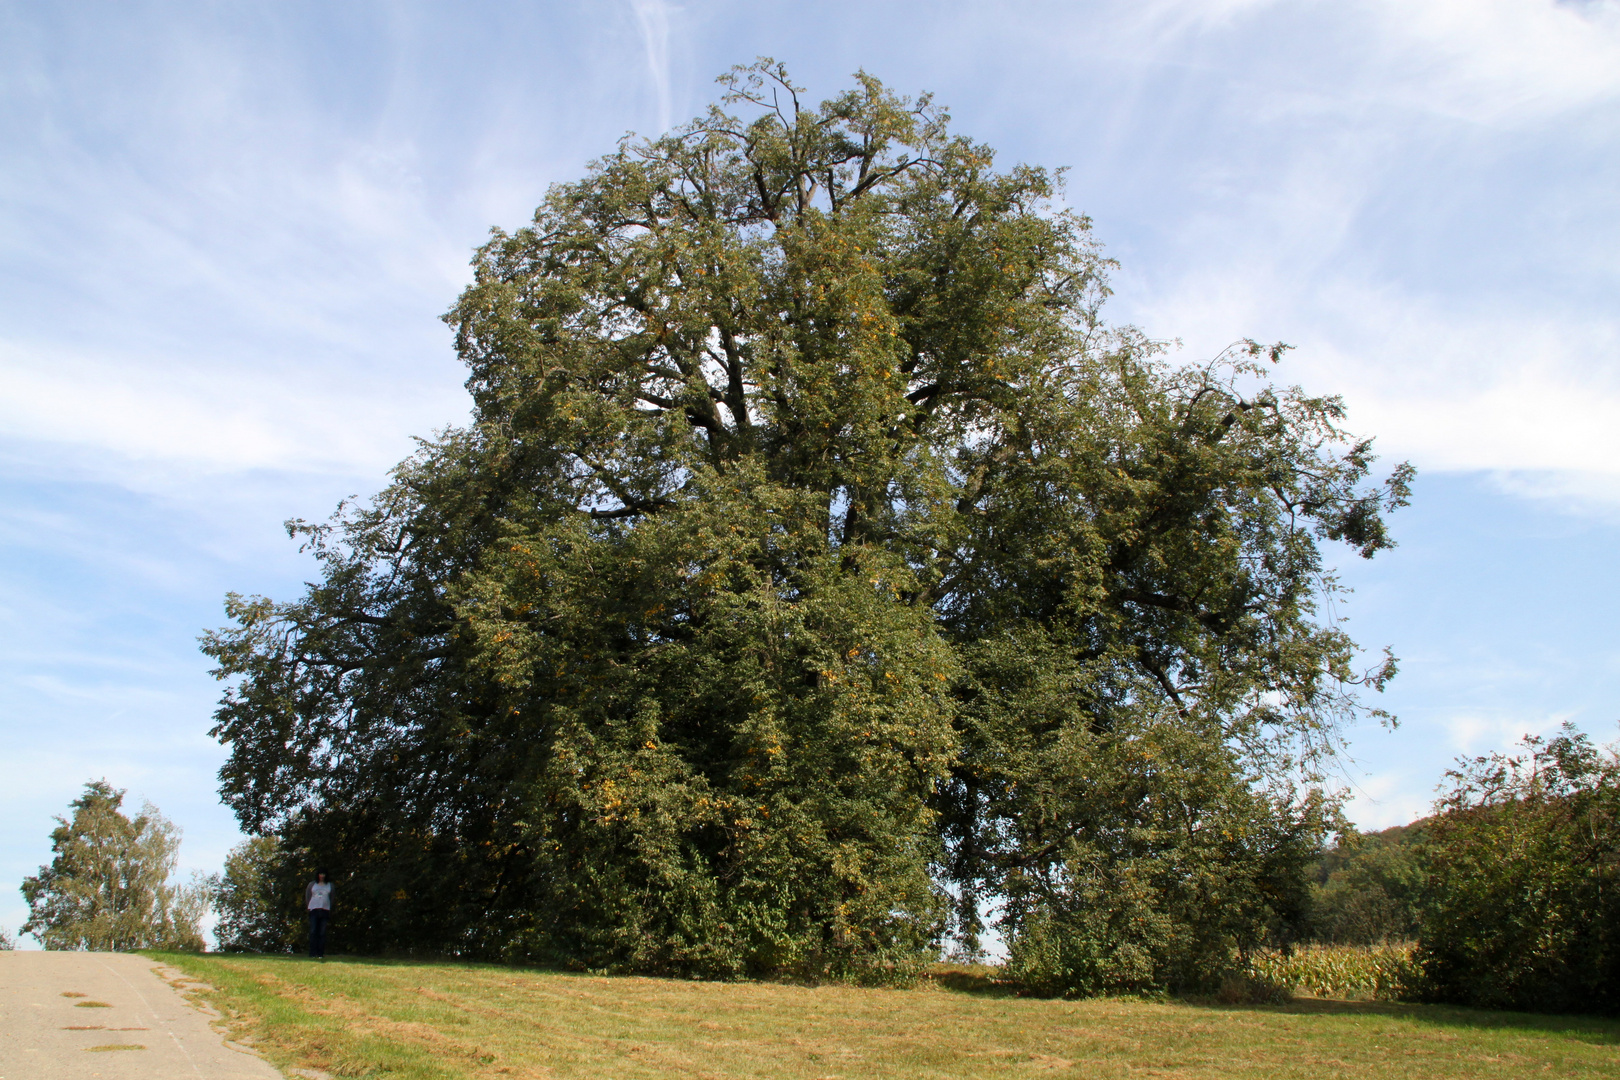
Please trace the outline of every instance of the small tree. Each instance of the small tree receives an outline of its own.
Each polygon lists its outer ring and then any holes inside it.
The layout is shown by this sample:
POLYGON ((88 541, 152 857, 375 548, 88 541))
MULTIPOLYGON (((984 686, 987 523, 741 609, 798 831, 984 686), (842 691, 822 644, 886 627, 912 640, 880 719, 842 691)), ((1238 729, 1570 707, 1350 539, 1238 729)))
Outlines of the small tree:
POLYGON ((170 882, 178 857, 180 830, 148 803, 133 821, 121 812, 124 794, 102 780, 87 783, 83 794, 71 803, 72 819, 57 817, 58 826, 51 834, 54 860, 20 886, 31 913, 21 932, 34 935, 46 949, 116 951, 149 948, 202 950, 201 921, 208 908, 208 890, 203 884, 178 885, 170 882))
POLYGON ((1311 888, 1311 936, 1322 943, 1366 945, 1417 940, 1419 935, 1428 882, 1423 843, 1424 825, 1399 826, 1366 835, 1347 828, 1318 862, 1316 879, 1311 888))
POLYGON ((226 952, 282 953, 290 951, 296 927, 286 904, 276 902, 277 872, 283 860, 279 840, 273 836, 249 837, 233 848, 226 858, 224 873, 214 892, 214 906, 220 917, 215 930, 219 950, 226 952))
POLYGON ((1450 773, 1452 788, 1439 802, 1441 813, 1429 823, 1427 843, 1431 894, 1417 956, 1428 998, 1482 1007, 1557 1012, 1620 1013, 1620 753, 1592 746, 1586 736, 1568 725, 1553 739, 1526 738, 1524 755, 1478 757, 1450 773))

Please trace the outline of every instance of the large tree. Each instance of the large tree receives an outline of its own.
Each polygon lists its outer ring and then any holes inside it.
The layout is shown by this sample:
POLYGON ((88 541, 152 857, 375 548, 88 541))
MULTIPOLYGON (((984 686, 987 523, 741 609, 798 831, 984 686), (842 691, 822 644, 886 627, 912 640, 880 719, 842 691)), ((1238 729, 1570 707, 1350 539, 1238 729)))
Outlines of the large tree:
MULTIPOLYGON (((1011 897, 1007 928, 1061 924, 1076 895, 1077 842, 1131 863, 1132 814, 1162 820, 1153 854, 1191 828, 1158 802, 1162 772, 1118 764, 1152 739, 1210 781, 1181 804, 1256 825, 1238 863, 1277 868, 1322 815, 1275 786, 1332 745, 1356 684, 1350 640, 1314 615, 1327 575, 1317 541, 1346 540, 1366 556, 1388 545, 1380 513, 1405 497, 1406 471, 1366 488, 1370 449, 1339 432, 1340 403, 1271 386, 1257 345, 1193 370, 1164 365, 1151 341, 1100 321, 1107 263, 1044 169, 995 170, 990 148, 955 135, 930 101, 899 99, 871 77, 815 108, 773 63, 727 75, 724 103, 665 138, 625 141, 577 182, 554 187, 527 228, 495 234, 474 259, 474 281, 447 317, 470 375, 474 421, 422 446, 379 497, 322 525, 293 524, 323 565, 322 579, 294 603, 231 597, 232 626, 204 642, 228 680, 215 734, 231 747, 222 791, 249 830, 280 834, 289 851, 348 868, 345 919, 359 947, 421 948, 678 971, 906 972, 935 947, 951 912, 971 935, 981 894, 1011 897)), ((1161 954, 1145 981, 1167 981, 1195 950, 1161 954)), ((1196 948, 1229 949, 1224 929, 1196 948)))

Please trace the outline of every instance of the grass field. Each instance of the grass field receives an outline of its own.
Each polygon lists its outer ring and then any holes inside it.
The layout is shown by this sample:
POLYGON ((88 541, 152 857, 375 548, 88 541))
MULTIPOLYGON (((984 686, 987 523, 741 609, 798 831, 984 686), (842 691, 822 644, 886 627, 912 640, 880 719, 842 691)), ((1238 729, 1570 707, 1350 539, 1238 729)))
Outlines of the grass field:
POLYGON ((1237 1006, 1114 999, 1071 1002, 1019 998, 977 973, 942 968, 916 989, 884 989, 604 977, 492 966, 334 958, 323 965, 296 958, 153 954, 212 988, 198 992, 226 1015, 233 1030, 279 1066, 321 1069, 334 1075, 443 1080, 467 1078, 879 1078, 977 1077, 1438 1078, 1620 1076, 1620 1022, 1366 1002, 1303 1000, 1281 1006, 1237 1006))

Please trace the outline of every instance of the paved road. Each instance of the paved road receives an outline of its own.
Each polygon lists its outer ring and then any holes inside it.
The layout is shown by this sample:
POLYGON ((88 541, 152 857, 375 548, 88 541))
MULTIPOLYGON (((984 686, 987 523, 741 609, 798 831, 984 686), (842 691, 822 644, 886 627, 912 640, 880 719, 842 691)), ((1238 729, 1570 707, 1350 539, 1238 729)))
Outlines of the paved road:
POLYGON ((261 1059, 226 1046, 220 1033, 210 1028, 209 1016, 188 1004, 178 991, 155 973, 153 960, 130 954, 59 952, 0 952, 0 1080, 283 1080, 279 1072, 261 1059))

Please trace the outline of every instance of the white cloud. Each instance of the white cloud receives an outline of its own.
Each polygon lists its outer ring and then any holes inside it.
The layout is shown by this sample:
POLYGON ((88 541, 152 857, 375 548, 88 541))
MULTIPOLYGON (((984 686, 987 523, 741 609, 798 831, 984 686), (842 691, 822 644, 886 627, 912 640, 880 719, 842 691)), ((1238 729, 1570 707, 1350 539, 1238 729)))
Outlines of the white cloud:
POLYGON ((1610 468, 1602 470, 1501 470, 1491 473, 1491 479, 1497 488, 1515 497, 1537 500, 1569 513, 1585 516, 1597 516, 1620 523, 1620 469, 1610 468))
POLYGON ((1385 460, 1410 458, 1425 470, 1501 472, 1510 491, 1542 493, 1572 501, 1620 501, 1620 320, 1576 313, 1567 317, 1543 310, 1482 309, 1401 293, 1393 283, 1289 275, 1286 252, 1272 262, 1192 272, 1174 283, 1169 293, 1136 304, 1132 314, 1150 328, 1175 327, 1189 343, 1184 356, 1210 355, 1246 331, 1284 339, 1297 346, 1277 374, 1282 381, 1302 383, 1309 391, 1342 393, 1350 407, 1349 428, 1357 434, 1376 436, 1385 460))
MULTIPOLYGON (((11 438, 168 467, 192 476, 260 469, 380 476, 409 449, 408 434, 425 433, 465 415, 465 395, 433 382, 377 387, 360 378, 292 367, 263 371, 167 363, 128 356, 101 358, 0 341, 0 432, 11 438)), ((122 471, 117 463, 102 461, 104 476, 122 471)))
POLYGON ((1535 717, 1516 714, 1491 714, 1480 712, 1466 712, 1445 717, 1440 721, 1449 736, 1451 745, 1458 754, 1471 756, 1497 752, 1514 752, 1525 735, 1544 736, 1554 731, 1565 722, 1575 718, 1574 712, 1559 713, 1535 717))
POLYGON ((1407 824, 1430 813, 1433 799, 1432 786, 1435 778, 1427 777, 1417 780, 1402 772, 1387 770, 1355 780, 1352 789, 1352 795, 1345 812, 1361 832, 1377 831, 1391 826, 1407 824))
POLYGON ((1346 111, 1381 102, 1481 123, 1518 123, 1620 95, 1620 6, 1611 1, 1568 3, 1551 0, 1152 0, 1124 8, 1116 26, 1142 44, 1176 54, 1192 45, 1206 57, 1210 37, 1261 32, 1276 46, 1272 61, 1301 94, 1299 100, 1346 111), (1306 88, 1332 79, 1331 95, 1316 99, 1306 88))
POLYGON ((1173 164, 1189 175, 1163 195, 1181 201, 1180 215, 1148 266, 1127 265, 1119 283, 1119 313, 1153 333, 1185 339, 1190 357, 1210 355, 1241 335, 1286 340, 1298 346, 1281 378, 1347 397, 1354 432, 1376 435, 1385 456, 1410 457, 1424 470, 1499 472, 1510 491, 1533 487, 1568 503, 1605 511, 1620 502, 1620 321, 1612 306, 1612 287, 1620 287, 1620 237, 1607 193, 1589 184, 1594 171, 1620 166, 1598 134, 1620 130, 1620 5, 1557 5, 1548 0, 1418 0, 1380 3, 1168 3, 1157 5, 1159 59, 1231 51, 1231 79, 1204 72, 1212 94, 1206 109, 1229 135, 1220 145, 1189 144, 1173 164))
POLYGON ((1620 323, 1588 318, 1565 321, 1537 312, 1447 310, 1432 302, 1345 282, 1319 290, 1314 313, 1323 327, 1302 342, 1301 363, 1320 377, 1334 376, 1355 407, 1355 427, 1378 434, 1387 452, 1415 458, 1427 467, 1448 470, 1535 470, 1620 477, 1620 362, 1620 323))
POLYGON ((1482 122, 1530 120, 1620 95, 1620 24, 1613 4, 1578 5, 1544 0, 1381 0, 1372 6, 1377 32, 1391 48, 1379 71, 1390 78, 1391 91, 1415 103, 1450 115, 1482 122))

